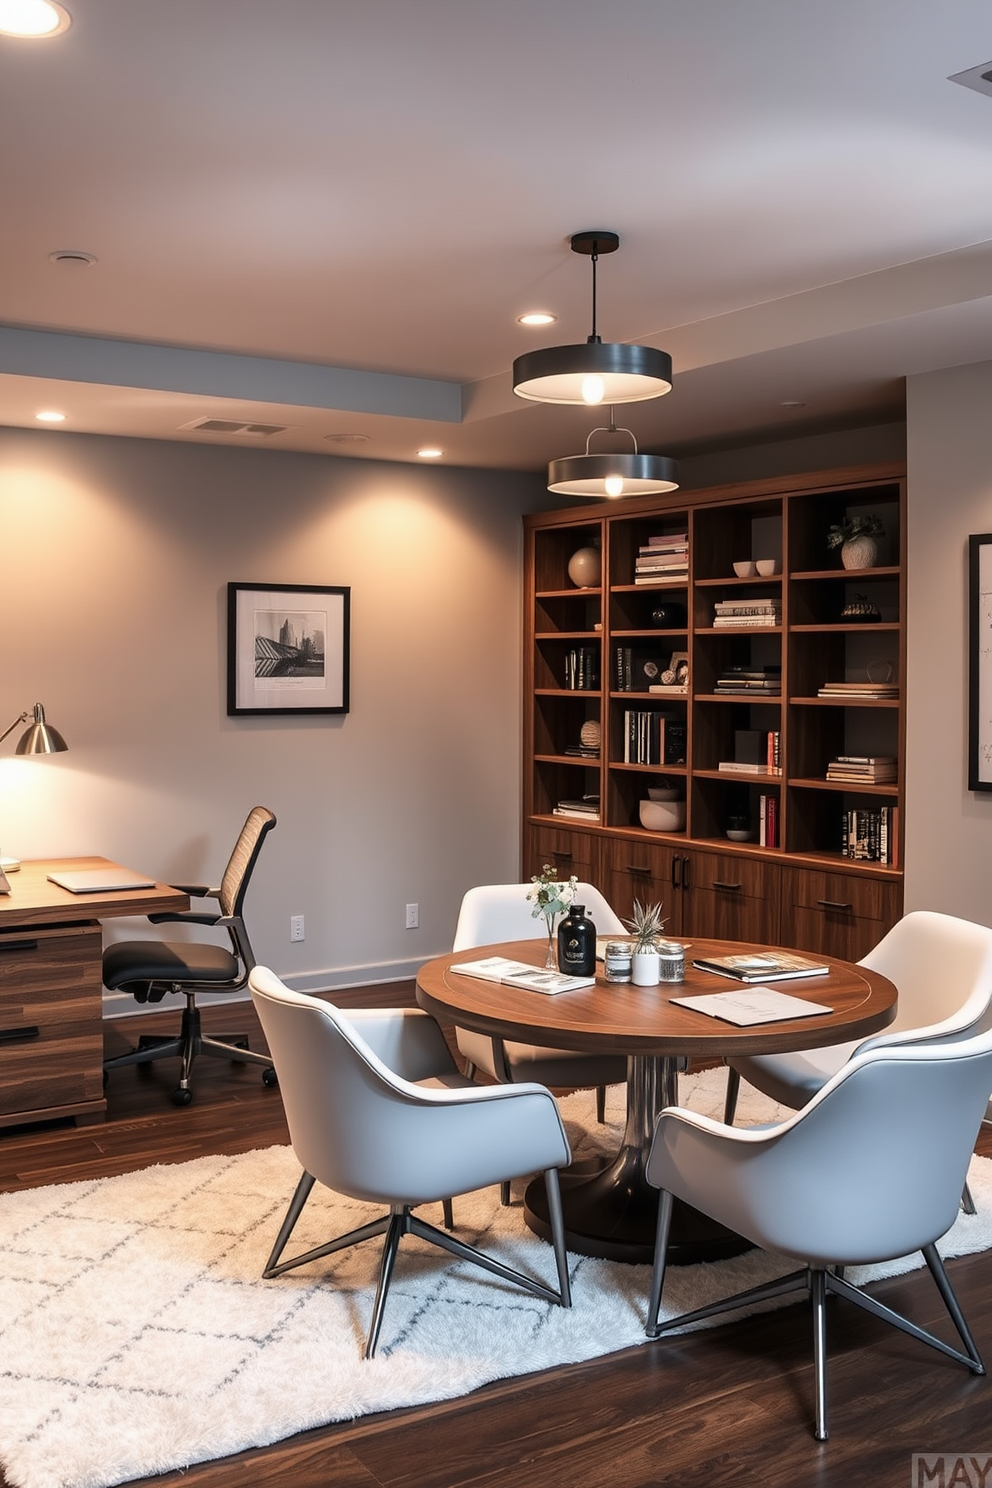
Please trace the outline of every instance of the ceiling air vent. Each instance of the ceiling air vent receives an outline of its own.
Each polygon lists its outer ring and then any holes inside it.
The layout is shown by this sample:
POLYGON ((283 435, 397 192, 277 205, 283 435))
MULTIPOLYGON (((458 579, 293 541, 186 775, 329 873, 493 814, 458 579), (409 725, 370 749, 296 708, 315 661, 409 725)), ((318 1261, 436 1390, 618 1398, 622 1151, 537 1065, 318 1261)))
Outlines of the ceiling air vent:
POLYGON ((221 433, 258 438, 264 438, 285 432, 289 426, 255 422, 248 422, 207 417, 181 426, 182 429, 208 433, 221 433))
POLYGON ((992 62, 987 62, 950 76, 948 80, 955 82, 979 92, 992 96, 992 62))

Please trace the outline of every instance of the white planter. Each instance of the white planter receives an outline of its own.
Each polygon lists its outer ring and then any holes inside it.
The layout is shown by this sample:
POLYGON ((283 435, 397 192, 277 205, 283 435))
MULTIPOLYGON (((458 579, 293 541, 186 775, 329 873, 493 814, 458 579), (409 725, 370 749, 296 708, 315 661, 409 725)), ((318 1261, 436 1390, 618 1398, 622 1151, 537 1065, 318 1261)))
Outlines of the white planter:
POLYGON ((841 548, 841 557, 843 568, 850 570, 859 570, 875 566, 877 557, 877 545, 874 537, 863 535, 846 541, 841 548))
POLYGON ((641 986, 655 986, 659 984, 660 976, 659 953, 655 950, 635 950, 631 959, 631 974, 633 984, 641 986))

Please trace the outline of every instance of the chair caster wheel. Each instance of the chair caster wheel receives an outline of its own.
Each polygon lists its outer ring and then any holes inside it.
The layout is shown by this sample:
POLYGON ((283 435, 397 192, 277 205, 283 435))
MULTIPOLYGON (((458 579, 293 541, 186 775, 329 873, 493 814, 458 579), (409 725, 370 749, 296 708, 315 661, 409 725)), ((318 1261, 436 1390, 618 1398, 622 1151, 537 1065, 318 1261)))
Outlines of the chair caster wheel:
POLYGON ((263 1070, 262 1077, 262 1083, 265 1088, 278 1088, 278 1077, 274 1068, 270 1067, 263 1070))
POLYGON ((192 1091, 186 1088, 179 1087, 171 1092, 170 1098, 173 1104, 179 1107, 188 1106, 192 1101, 192 1091))

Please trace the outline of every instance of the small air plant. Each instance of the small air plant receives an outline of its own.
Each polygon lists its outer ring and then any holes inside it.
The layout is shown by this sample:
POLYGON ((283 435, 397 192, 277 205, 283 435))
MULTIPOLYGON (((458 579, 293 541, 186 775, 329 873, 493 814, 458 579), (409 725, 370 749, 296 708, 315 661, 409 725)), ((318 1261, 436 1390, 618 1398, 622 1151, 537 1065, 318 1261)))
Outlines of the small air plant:
POLYGON ((632 918, 623 922, 635 937, 634 954, 656 949, 666 922, 662 915, 662 905, 658 903, 648 906, 634 899, 632 918))

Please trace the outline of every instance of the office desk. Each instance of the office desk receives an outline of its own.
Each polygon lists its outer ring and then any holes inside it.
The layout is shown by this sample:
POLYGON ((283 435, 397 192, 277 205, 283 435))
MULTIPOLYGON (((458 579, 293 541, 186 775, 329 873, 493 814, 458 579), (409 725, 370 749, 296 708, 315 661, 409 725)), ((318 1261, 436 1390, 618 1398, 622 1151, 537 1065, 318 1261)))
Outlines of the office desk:
MULTIPOLYGON (((740 983, 691 968, 691 959, 768 948, 744 943, 692 940, 684 983, 649 987, 607 985, 600 970, 596 986, 550 997, 451 972, 450 964, 499 955, 543 966, 545 942, 530 940, 452 953, 428 962, 417 975, 417 1002, 436 1016, 472 1030, 524 1042, 585 1051, 624 1053, 628 1055, 627 1122, 619 1153, 608 1166, 591 1174, 573 1170, 562 1175, 562 1195, 567 1247, 577 1253, 636 1263, 651 1263, 658 1194, 645 1180, 644 1167, 659 1109, 678 1102, 677 1069, 679 1057, 719 1058, 728 1054, 783 1053, 866 1037, 884 1028, 895 1016, 896 990, 892 982, 868 969, 828 957, 815 958, 831 966, 828 975, 778 984, 780 991, 832 1006, 832 1014, 742 1028, 671 1004, 672 997, 740 989, 740 983)), ((669 1257, 672 1263, 717 1259, 745 1248, 742 1242, 686 1206, 675 1215, 669 1257)), ((524 1213, 529 1226, 547 1239, 549 1231, 542 1183, 528 1187, 524 1213)))
POLYGON ((0 1126, 73 1116, 78 1123, 102 1121, 107 1106, 103 1093, 102 944, 101 919, 189 909, 189 897, 166 885, 110 893, 74 894, 47 881, 47 874, 57 870, 120 867, 101 856, 25 861, 20 871, 9 875, 10 895, 0 895, 0 1126))

